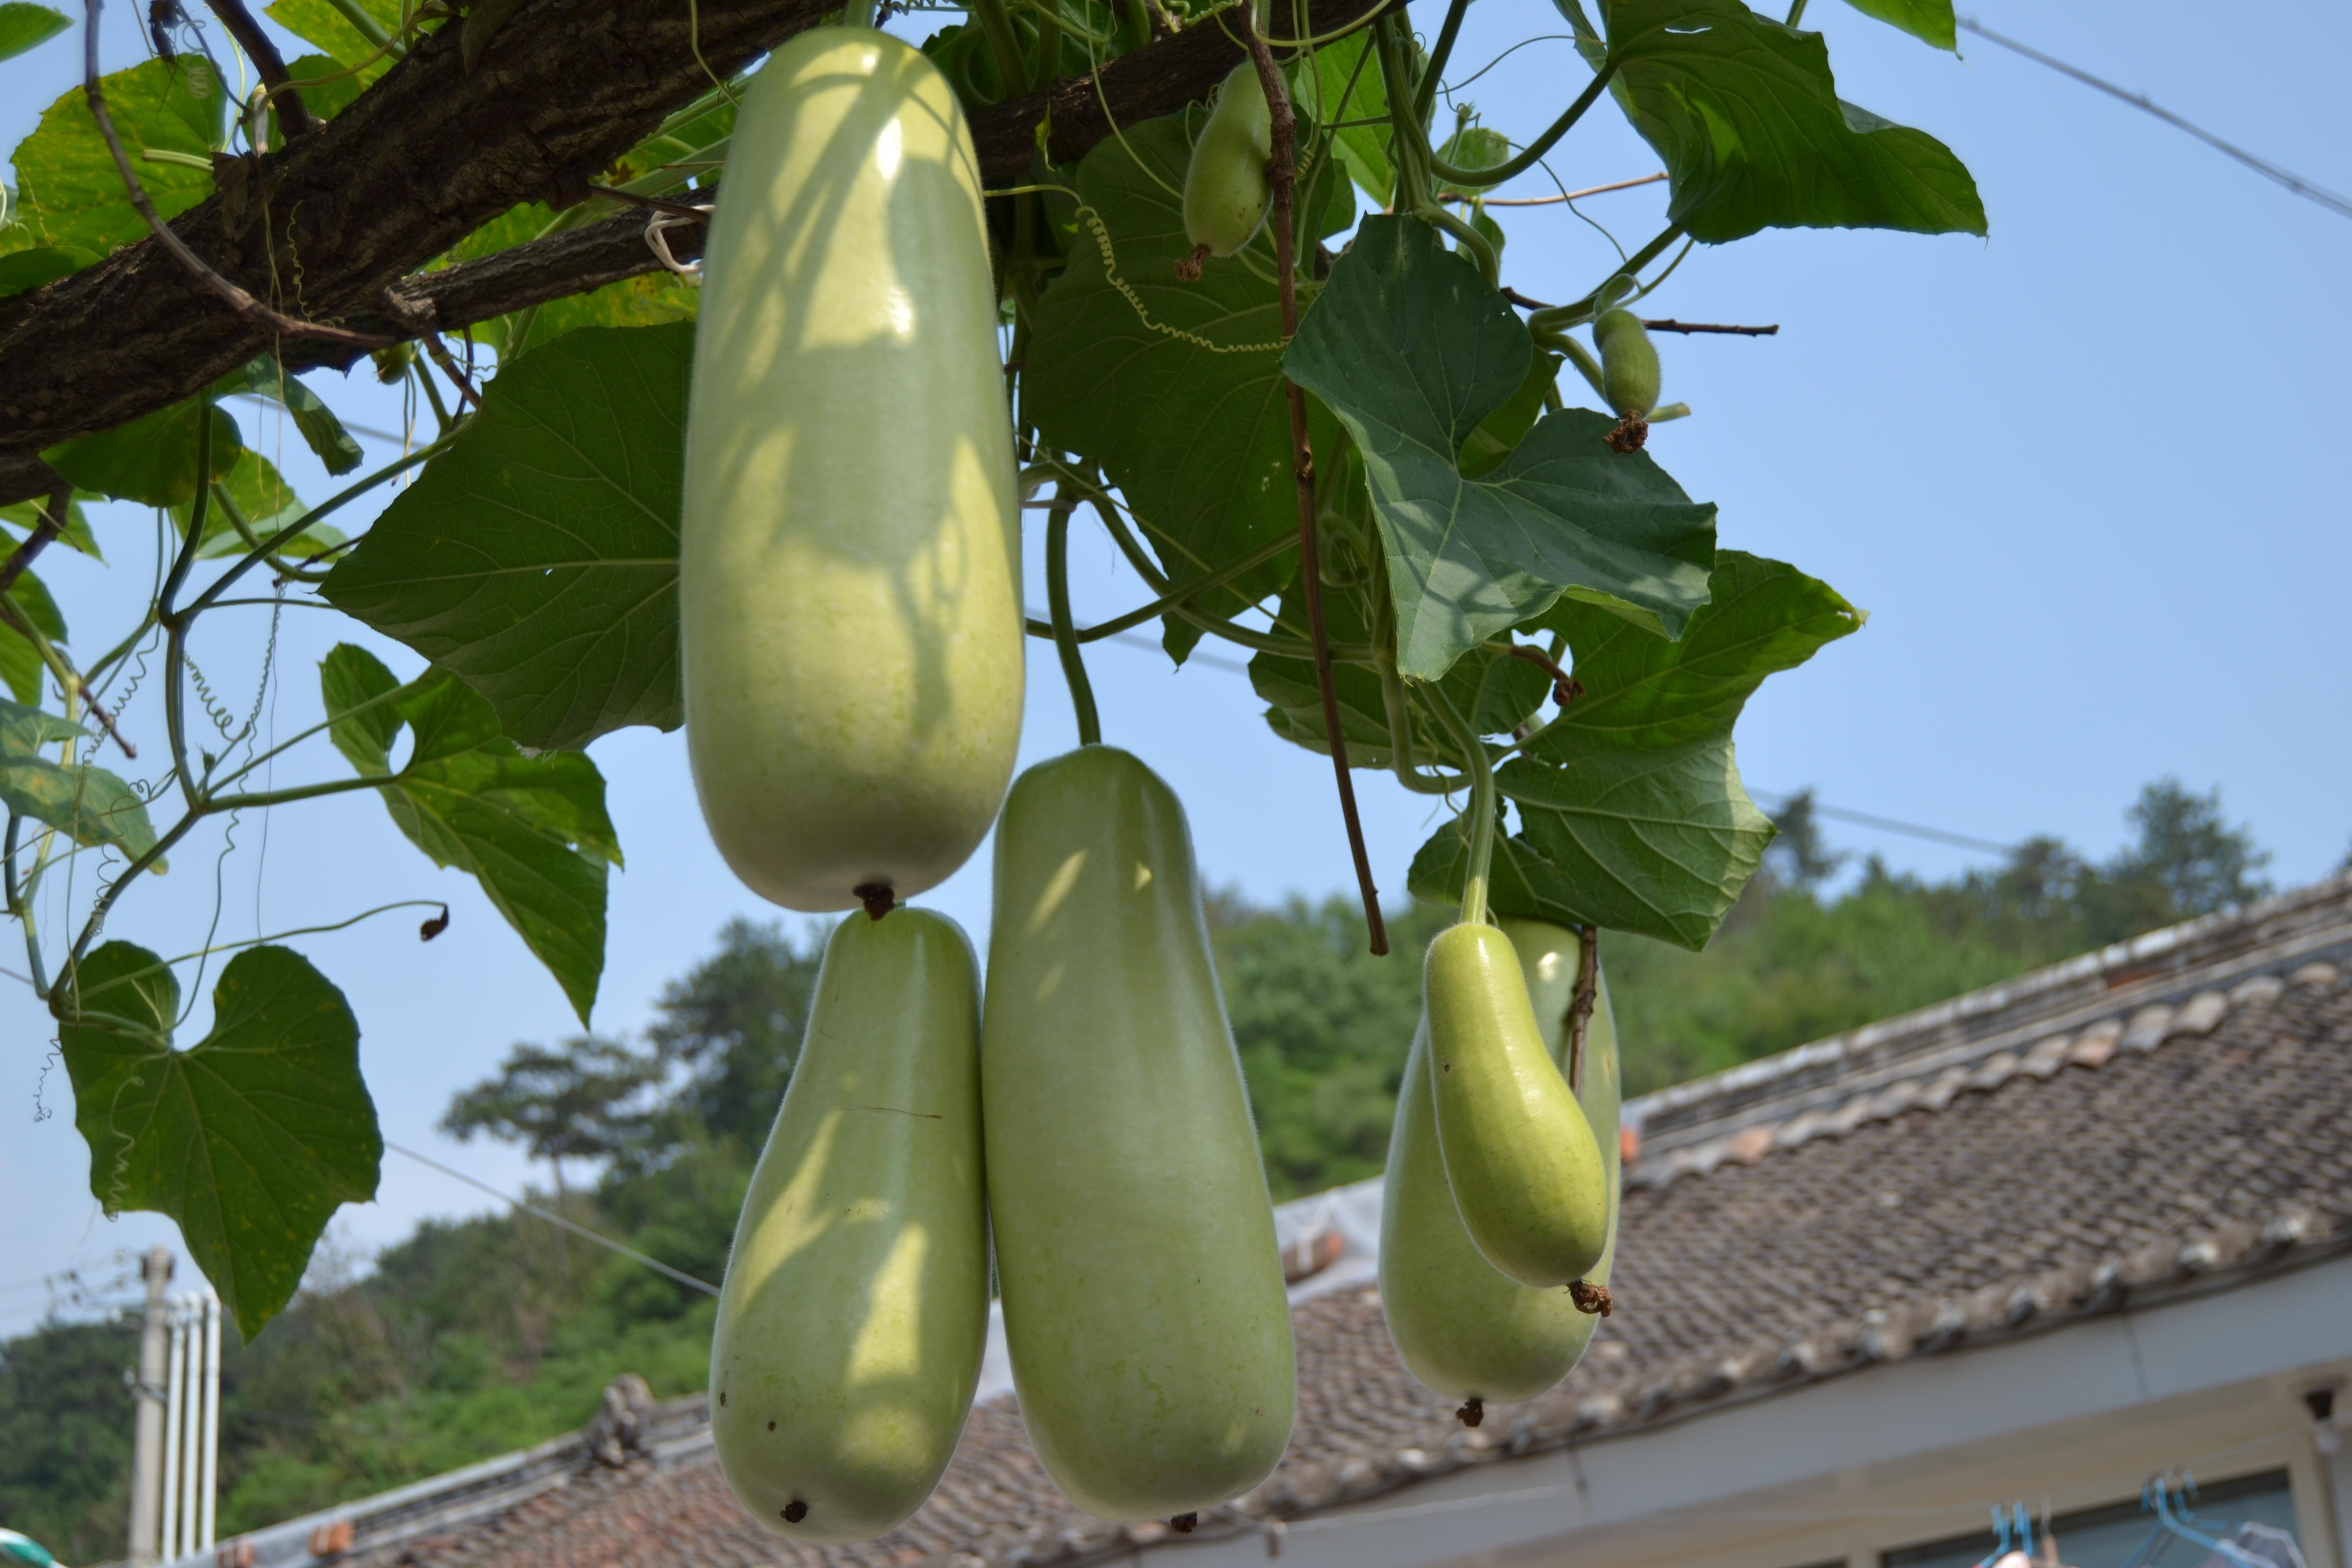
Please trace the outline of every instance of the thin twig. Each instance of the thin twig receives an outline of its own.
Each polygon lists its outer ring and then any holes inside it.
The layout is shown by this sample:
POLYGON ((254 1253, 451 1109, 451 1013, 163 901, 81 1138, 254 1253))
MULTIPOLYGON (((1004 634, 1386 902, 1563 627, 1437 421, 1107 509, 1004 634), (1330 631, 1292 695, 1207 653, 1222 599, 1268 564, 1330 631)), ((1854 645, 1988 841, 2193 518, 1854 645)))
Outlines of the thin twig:
POLYGON ((1754 336, 1776 336, 1780 329, 1778 324, 1756 326, 1696 323, 1688 323, 1669 320, 1645 320, 1643 324, 1649 331, 1664 331, 1683 333, 1707 333, 1754 336))
MULTIPOLYGON (((1302 388, 1286 375, 1284 379, 1292 441, 1301 550, 1300 574, 1327 735, 1370 937, 1370 950, 1375 956, 1388 953, 1389 943, 1356 803, 1336 693, 1331 655, 1323 612, 1315 513, 1313 461, 1302 388)), ((1273 214, 1283 335, 1286 343, 1297 329, 1294 214, 1296 173, 1296 117, 1282 76, 1250 6, 1242 8, 1246 41, 1271 111, 1271 153, 1267 170, 1273 191, 1273 214)))
POLYGON ((160 216, 139 182, 106 107, 99 69, 99 21, 103 0, 87 0, 84 89, 88 102, 132 204, 157 240, 212 292, 242 318, 279 334, 323 339, 367 349, 387 346, 397 340, 356 332, 289 316, 266 304, 205 263, 160 216))
POLYGON ((239 47, 252 60, 265 86, 272 90, 279 126, 289 139, 319 130, 320 123, 297 91, 287 90, 291 79, 282 55, 241 0, 207 0, 209 7, 223 24, 239 47))
POLYGON ((662 199, 591 182, 587 187, 592 193, 629 205, 698 222, 709 222, 712 208, 662 199))
POLYGON ((66 485, 54 491, 46 502, 41 518, 26 539, 16 547, 0 566, 0 595, 8 593, 39 553, 58 535, 68 514, 73 487, 66 485))
POLYGON ((416 341, 452 383, 466 404, 478 412, 481 405, 479 394, 443 342, 436 314, 429 303, 408 300, 388 287, 381 297, 386 315, 415 334, 416 341))
POLYGON ((1503 198, 1496 197, 1480 198, 1458 193, 1444 193, 1439 199, 1460 204, 1479 200, 1483 205, 1500 207, 1525 207, 1570 203, 1590 196, 1642 186, 1665 180, 1670 176, 1664 171, 1647 175, 1578 190, 1535 197, 1503 198))

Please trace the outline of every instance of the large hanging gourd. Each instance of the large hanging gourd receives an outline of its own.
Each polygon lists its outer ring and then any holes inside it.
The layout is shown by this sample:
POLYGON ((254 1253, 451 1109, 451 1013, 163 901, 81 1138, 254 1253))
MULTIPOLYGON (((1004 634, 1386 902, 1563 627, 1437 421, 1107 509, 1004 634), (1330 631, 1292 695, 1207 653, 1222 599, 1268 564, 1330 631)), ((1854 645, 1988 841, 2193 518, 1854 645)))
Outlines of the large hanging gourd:
POLYGON ((1169 787, 1130 753, 1096 744, 1031 768, 1014 785, 999 826, 982 1066, 990 1201, 1007 1341, 1023 1415, 1046 1471, 1081 1508, 1112 1521, 1181 1515, 1243 1493, 1274 1468, 1291 1433, 1296 1394, 1290 1318, 1270 1204, 1235 1048, 1218 991, 1184 814, 1169 787))
POLYGON ((685 710, 694 776, 706 820, 730 868, 759 894, 788 908, 824 912, 920 893, 958 869, 986 833, 1011 776, 1024 698, 1019 516, 978 163, 951 87, 918 49, 870 28, 824 27, 800 34, 775 52, 745 93, 706 251, 688 427, 679 580, 685 710))

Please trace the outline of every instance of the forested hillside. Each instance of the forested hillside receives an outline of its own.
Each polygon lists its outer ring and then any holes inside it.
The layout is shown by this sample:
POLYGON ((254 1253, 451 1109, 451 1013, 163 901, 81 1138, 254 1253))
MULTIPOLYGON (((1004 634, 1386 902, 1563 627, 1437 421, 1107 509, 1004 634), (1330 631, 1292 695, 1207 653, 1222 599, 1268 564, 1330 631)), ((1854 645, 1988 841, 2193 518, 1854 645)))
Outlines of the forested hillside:
MULTIPOLYGON (((634 1369, 667 1394, 700 1385, 711 1313, 708 1299, 527 1216, 431 1224, 373 1260, 326 1251, 298 1305, 225 1363, 221 1533, 249 1529, 541 1439, 583 1422, 612 1375, 634 1369)), ((1633 1092, 1657 1088, 2004 978, 2121 937, 2258 896, 2263 855, 2218 805, 2168 781, 2149 786, 2131 813, 2135 841, 2113 859, 2095 864, 2052 839, 2029 842, 1996 869, 1932 884, 1828 854, 1802 797, 1785 813, 1770 864, 1702 954, 1624 937, 1604 948, 1633 1092)), ((575 1218, 704 1279, 718 1279, 749 1170, 789 1076, 815 969, 817 930, 735 923, 721 933, 718 952, 667 988, 644 1039, 519 1046, 499 1076, 457 1097, 446 1124, 452 1132, 517 1138, 548 1164, 547 1193, 575 1218)), ((1367 957, 1360 914, 1346 898, 1260 909, 1228 894, 1209 908, 1230 1013, 1252 1090, 1271 1188, 1282 1199, 1379 1172, 1396 1083, 1418 1011, 1419 951, 1449 917, 1428 908, 1398 912, 1390 928, 1397 956, 1367 957)), ((71 1563, 120 1554, 131 1420, 121 1370, 135 1359, 135 1331, 121 1322, 60 1322, 0 1346, 0 1523, 35 1535, 71 1563)))

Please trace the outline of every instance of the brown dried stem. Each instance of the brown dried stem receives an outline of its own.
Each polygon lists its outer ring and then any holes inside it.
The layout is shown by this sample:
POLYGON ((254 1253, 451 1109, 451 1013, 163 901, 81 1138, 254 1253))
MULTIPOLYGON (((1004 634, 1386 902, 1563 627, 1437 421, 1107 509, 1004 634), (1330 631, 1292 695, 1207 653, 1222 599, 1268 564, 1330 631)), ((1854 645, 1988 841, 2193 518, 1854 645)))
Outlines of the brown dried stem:
POLYGON ((1687 334, 1705 333, 1757 336, 1778 335, 1779 324, 1758 326, 1688 323, 1669 320, 1644 320, 1643 326, 1649 331, 1665 331, 1687 334))
POLYGON ((1580 952, 1578 975, 1568 1016, 1570 1037, 1569 1060, 1569 1083, 1572 1092, 1581 1092, 1586 1040, 1590 1023, 1596 1008, 1598 978, 1597 926, 1588 925, 1579 928, 1580 952))
MULTIPOLYGON (((1327 736, 1373 955, 1386 955, 1389 944, 1354 793, 1335 689, 1332 660, 1322 606, 1314 492, 1315 477, 1302 389, 1286 375, 1284 383, 1289 416, 1301 545, 1300 575, 1327 736)), ((1273 221, 1283 335, 1286 342, 1296 333, 1298 319, 1294 220, 1297 120, 1281 72, 1249 6, 1242 7, 1246 42, 1271 112, 1271 153, 1267 171, 1273 193, 1273 221)))

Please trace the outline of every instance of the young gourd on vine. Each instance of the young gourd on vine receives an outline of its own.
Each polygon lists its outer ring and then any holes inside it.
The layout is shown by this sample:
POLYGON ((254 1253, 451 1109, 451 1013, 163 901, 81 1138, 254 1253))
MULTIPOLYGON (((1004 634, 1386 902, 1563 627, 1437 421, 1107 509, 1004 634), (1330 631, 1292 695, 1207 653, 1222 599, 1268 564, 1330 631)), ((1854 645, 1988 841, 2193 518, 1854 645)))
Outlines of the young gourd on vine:
POLYGON ((1176 263, 1177 275, 1188 282, 1199 279, 1204 259, 1229 258, 1251 241, 1264 226, 1273 197, 1267 165, 1272 154, 1271 109, 1255 64, 1246 58, 1226 76, 1190 156, 1182 195, 1182 213, 1186 235, 1195 247, 1192 256, 1176 263))
POLYGON ((1663 382, 1659 356, 1642 320, 1631 310, 1620 308, 1604 312, 1594 322, 1593 334, 1601 366, 1601 392, 1622 423, 1608 437, 1611 447, 1622 453, 1638 449, 1645 445, 1649 416, 1656 407, 1663 382))
POLYGON ((1385 1174, 1379 1268, 1382 1310, 1390 1335, 1408 1370, 1429 1389, 1462 1401, 1461 1418, 1475 1425, 1486 1401, 1528 1399, 1558 1384, 1578 1363, 1598 1327, 1590 1288, 1607 1286, 1616 1219, 1619 1079, 1616 1036, 1604 984, 1594 965, 1595 993, 1579 1060, 1570 1066, 1582 943, 1577 933, 1547 922, 1507 918, 1499 926, 1517 952, 1548 1054, 1562 1074, 1576 1073, 1576 1096, 1595 1137, 1608 1184, 1608 1246, 1584 1278, 1585 1293, 1525 1285, 1487 1262, 1471 1237, 1454 1199, 1435 1125, 1427 1012, 1412 1043, 1400 1090, 1385 1174))
POLYGON ((748 91, 709 235, 692 384, 680 563, 684 706, 696 787, 712 836, 735 874, 772 902, 812 912, 887 906, 943 881, 971 855, 998 810, 1014 761, 1024 692, 1019 511, 977 158, 953 89, 919 50, 872 28, 825 27, 799 35, 774 54, 748 91))

